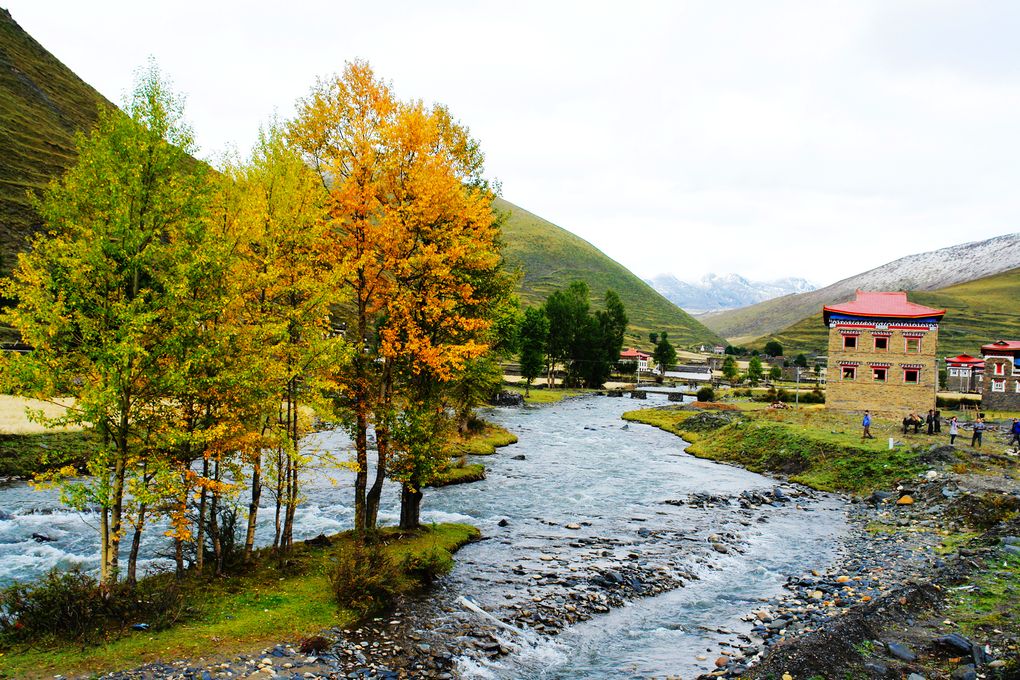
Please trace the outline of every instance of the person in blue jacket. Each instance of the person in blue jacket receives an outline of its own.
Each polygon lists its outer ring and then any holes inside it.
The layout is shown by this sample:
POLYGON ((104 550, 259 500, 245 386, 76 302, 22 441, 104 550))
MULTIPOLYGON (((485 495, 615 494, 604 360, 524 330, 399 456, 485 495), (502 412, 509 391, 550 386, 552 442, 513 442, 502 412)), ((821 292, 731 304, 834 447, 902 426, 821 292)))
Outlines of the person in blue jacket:
POLYGON ((1011 440, 1009 444, 1011 447, 1015 445, 1020 452, 1020 421, 1014 417, 1010 431, 1011 435, 1011 440))
POLYGON ((862 439, 874 439, 870 432, 871 420, 870 412, 866 410, 862 422, 863 432, 862 439))

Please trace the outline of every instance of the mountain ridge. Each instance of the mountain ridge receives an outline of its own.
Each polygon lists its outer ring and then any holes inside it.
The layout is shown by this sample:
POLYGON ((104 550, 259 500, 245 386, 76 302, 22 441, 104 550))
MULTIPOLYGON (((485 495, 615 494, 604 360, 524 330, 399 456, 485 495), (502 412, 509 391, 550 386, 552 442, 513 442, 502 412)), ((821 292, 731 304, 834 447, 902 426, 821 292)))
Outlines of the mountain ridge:
POLYGON ((710 273, 695 281, 684 281, 672 274, 660 274, 645 281, 673 303, 694 315, 746 306, 784 295, 811 291, 818 288, 805 279, 797 277, 788 277, 767 281, 753 281, 735 273, 721 275, 710 273))
POLYGON ((1020 267, 1020 233, 1010 233, 979 241, 975 241, 899 258, 888 263, 810 292, 784 296, 746 307, 703 315, 698 318, 712 330, 738 344, 774 334, 819 311, 823 305, 842 302, 852 299, 857 289, 878 290, 933 291, 991 276, 1020 267))

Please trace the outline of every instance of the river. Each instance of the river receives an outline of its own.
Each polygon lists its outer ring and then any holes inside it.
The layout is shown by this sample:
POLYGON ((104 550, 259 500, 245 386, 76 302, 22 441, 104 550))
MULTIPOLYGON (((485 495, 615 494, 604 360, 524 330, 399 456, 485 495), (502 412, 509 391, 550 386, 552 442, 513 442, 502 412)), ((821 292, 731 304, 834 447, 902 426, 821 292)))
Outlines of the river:
MULTIPOLYGON (((754 507, 703 507, 688 500, 694 493, 733 497, 747 490, 771 493, 776 481, 742 470, 685 455, 683 441, 658 429, 619 420, 623 411, 646 404, 620 398, 592 397, 538 407, 487 410, 484 416, 517 434, 520 442, 484 459, 488 478, 477 483, 427 490, 423 507, 424 522, 462 521, 478 526, 487 540, 468 545, 458 553, 456 567, 438 591, 438 617, 457 608, 456 598, 466 596, 497 617, 528 625, 530 609, 552 604, 562 606, 587 582, 606 573, 636 575, 638 591, 655 582, 686 584, 650 597, 629 598, 594 618, 567 626, 559 635, 507 634, 509 654, 496 659, 465 653, 457 664, 463 677, 507 678, 644 677, 668 674, 689 675, 709 670, 720 640, 749 629, 739 618, 755 607, 756 600, 778 594, 786 577, 832 561, 838 536, 845 530, 844 504, 837 498, 815 494, 813 498, 754 507), (712 549, 714 539, 727 547, 712 549)), ((98 562, 98 543, 92 516, 62 510, 56 491, 37 491, 20 482, 0 488, 0 508, 10 519, 0 519, 0 583, 34 578, 54 566, 98 562), (33 532, 47 536, 52 542, 35 542, 33 532)), ((297 514, 296 539, 350 528, 351 473, 324 466, 313 471, 303 488, 307 498, 297 514)), ((346 457, 350 440, 340 431, 326 431, 307 437, 306 448, 346 457)), ((159 531, 150 531, 142 551, 149 569, 167 562, 169 548, 159 531)), ((397 521, 397 489, 389 484, 380 520, 397 521)), ((258 535, 260 543, 272 541, 271 508, 264 509, 258 535)), ((663 397, 651 396, 647 405, 666 402, 663 397)))

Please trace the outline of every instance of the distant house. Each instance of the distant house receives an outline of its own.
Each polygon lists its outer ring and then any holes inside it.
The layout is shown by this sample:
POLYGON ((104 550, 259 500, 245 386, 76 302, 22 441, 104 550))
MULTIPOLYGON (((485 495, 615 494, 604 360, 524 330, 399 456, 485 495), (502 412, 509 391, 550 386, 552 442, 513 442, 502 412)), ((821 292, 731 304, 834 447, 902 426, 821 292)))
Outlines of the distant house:
POLYGON ((648 371, 652 360, 652 356, 639 350, 633 348, 629 348, 620 352, 620 362, 636 362, 639 371, 648 371))
POLYGON ((946 388, 951 391, 968 393, 973 392, 979 392, 981 387, 981 377, 984 371, 985 361, 967 354, 962 354, 955 357, 946 357, 947 377, 946 388))
POLYGON ((713 346, 712 351, 714 354, 721 355, 725 353, 725 347, 720 345, 717 345, 713 346))
POLYGON ((935 355, 939 324, 946 311, 909 302, 905 292, 867 292, 858 290, 854 301, 823 307, 823 319, 829 330, 826 406, 837 410, 860 411, 868 410, 886 413, 924 412, 934 407, 938 379, 935 355))
POLYGON ((1020 341, 999 341, 981 347, 984 363, 984 376, 981 387, 982 407, 991 410, 1020 410, 1020 341))

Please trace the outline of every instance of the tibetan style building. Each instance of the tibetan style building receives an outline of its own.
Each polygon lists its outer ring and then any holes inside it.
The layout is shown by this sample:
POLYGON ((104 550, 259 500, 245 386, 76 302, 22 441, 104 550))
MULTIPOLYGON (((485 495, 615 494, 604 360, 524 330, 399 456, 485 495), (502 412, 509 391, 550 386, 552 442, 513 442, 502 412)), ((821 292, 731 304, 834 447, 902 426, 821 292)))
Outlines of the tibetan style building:
POLYGON ((902 417, 909 412, 924 413, 934 408, 938 381, 936 350, 939 323, 946 312, 909 302, 905 292, 866 292, 858 290, 855 300, 823 307, 823 319, 829 330, 826 399, 827 408, 846 411, 869 411, 902 417))
POLYGON ((1020 341, 1007 341, 1001 340, 994 343, 983 345, 981 349, 984 360, 984 376, 981 389, 982 397, 982 407, 991 410, 1020 410, 1020 341))
POLYGON ((947 372, 946 390, 965 393, 976 393, 981 391, 982 377, 985 363, 983 359, 964 354, 953 357, 945 358, 947 372))

